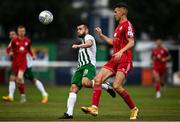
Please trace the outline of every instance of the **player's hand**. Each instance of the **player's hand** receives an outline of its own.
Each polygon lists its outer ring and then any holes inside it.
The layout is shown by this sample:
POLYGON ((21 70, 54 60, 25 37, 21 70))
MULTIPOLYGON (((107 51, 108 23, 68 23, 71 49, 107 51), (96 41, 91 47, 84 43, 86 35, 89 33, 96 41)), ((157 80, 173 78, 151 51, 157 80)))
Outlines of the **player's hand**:
POLYGON ((34 56, 33 54, 32 59, 35 60, 36 58, 35 54, 34 56))
POLYGON ((155 61, 157 58, 153 56, 152 59, 152 61, 155 61))
POLYGON ((161 61, 163 62, 166 62, 166 59, 164 58, 163 57, 161 61))
POLYGON ((161 55, 157 55, 157 59, 161 59, 161 55))
POLYGON ((11 52, 7 55, 12 56, 13 56, 13 52, 11 52))
POLYGON ((119 60, 121 57, 123 53, 121 50, 116 53, 111 56, 113 56, 115 60, 119 60))
POLYGON ((96 27, 95 29, 96 33, 100 36, 102 35, 102 29, 100 27, 96 27))
POLYGON ((76 49, 80 47, 78 46, 80 45, 74 44, 73 43, 72 48, 76 49))

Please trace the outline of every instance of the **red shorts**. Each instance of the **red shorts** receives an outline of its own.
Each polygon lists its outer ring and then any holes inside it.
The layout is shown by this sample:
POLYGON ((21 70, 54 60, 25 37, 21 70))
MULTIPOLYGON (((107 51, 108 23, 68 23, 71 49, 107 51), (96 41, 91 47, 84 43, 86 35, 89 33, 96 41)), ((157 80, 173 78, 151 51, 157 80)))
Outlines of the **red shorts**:
POLYGON ((26 63, 22 63, 24 62, 20 63, 12 63, 12 69, 14 74, 17 75, 19 70, 24 71, 25 72, 27 68, 27 67, 26 63))
POLYGON ((131 69, 133 68, 132 63, 133 62, 124 62, 120 63, 111 58, 111 60, 110 60, 102 67, 105 68, 111 71, 115 74, 116 74, 118 70, 119 71, 121 72, 126 76, 131 69))
POLYGON ((158 72, 159 76, 162 76, 166 74, 166 67, 154 67, 153 69, 157 74, 158 72))

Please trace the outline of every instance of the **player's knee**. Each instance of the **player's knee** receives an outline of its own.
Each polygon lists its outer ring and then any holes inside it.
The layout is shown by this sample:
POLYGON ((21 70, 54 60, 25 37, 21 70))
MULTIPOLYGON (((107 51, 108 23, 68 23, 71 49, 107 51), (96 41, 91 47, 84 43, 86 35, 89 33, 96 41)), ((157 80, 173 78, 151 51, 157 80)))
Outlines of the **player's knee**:
POLYGON ((122 87, 123 86, 115 83, 113 84, 113 88, 114 88, 116 92, 120 93, 124 91, 124 88, 122 87))
POLYGON ((10 81, 16 81, 16 77, 12 75, 10 77, 10 81))
POLYGON ((117 91, 118 89, 118 91, 123 87, 121 85, 115 82, 113 84, 113 88, 117 91))
POLYGON ((91 81, 87 78, 85 79, 84 80, 83 78, 82 83, 84 87, 89 87, 87 88, 92 87, 92 85, 91 81))
POLYGON ((84 81, 82 82, 83 86, 88 88, 92 87, 92 84, 90 80, 86 80, 88 81, 84 81))
POLYGON ((94 79, 94 80, 96 84, 100 84, 102 82, 101 78, 102 79, 100 76, 96 76, 94 79))
POLYGON ((119 85, 115 83, 113 83, 113 87, 115 90, 119 89, 119 85))
POLYGON ((159 82, 160 80, 161 79, 157 76, 153 78, 156 80, 154 81, 159 82))
POLYGON ((23 83, 23 78, 21 77, 17 77, 17 82, 19 83, 23 83))
POLYGON ((90 87, 91 86, 90 83, 86 82, 83 82, 83 86, 86 87, 90 87))
POLYGON ((31 83, 34 85, 35 85, 37 80, 35 79, 31 79, 31 83))
POLYGON ((79 89, 77 85, 73 84, 72 84, 70 89, 70 93, 71 92, 77 93, 79 89))

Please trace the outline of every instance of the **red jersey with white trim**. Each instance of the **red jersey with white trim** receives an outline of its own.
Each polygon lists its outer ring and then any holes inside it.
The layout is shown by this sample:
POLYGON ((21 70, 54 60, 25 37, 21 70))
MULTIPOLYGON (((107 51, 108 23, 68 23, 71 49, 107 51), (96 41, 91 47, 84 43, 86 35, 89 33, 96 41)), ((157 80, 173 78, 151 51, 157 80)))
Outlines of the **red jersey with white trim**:
POLYGON ((153 48, 152 51, 152 58, 154 59, 153 62, 153 67, 156 68, 165 68, 166 66, 166 62, 161 61, 164 59, 162 58, 166 58, 169 54, 167 49, 163 47, 155 47, 157 48, 153 48))
MULTIPOLYGON (((128 38, 134 38, 134 29, 131 23, 128 20, 120 23, 119 24, 116 28, 114 32, 113 45, 113 54, 119 51, 126 46, 128 42, 128 38)), ((120 63, 127 62, 132 62, 132 48, 130 49, 125 52, 124 52, 122 56, 118 62, 120 63)))
POLYGON ((7 49, 7 53, 11 52, 10 51, 10 49, 12 49, 13 55, 13 63, 27 63, 26 59, 26 55, 28 52, 31 56, 33 55, 31 49, 31 42, 29 38, 25 37, 23 38, 25 39, 16 38, 12 39, 11 43, 8 47, 7 49))

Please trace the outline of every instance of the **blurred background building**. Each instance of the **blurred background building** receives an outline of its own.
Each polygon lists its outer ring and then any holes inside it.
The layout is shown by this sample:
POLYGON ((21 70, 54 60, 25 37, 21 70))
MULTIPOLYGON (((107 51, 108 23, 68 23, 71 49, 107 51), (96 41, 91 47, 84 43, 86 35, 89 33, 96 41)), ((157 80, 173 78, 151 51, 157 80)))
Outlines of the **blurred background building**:
MULTIPOLYGON (((5 48, 9 42, 8 31, 15 28, 19 25, 25 25, 27 29, 27 36, 31 38, 33 43, 33 50, 37 57, 37 61, 34 62, 34 70, 36 76, 51 84, 69 84, 71 76, 76 66, 77 56, 78 50, 72 50, 71 45, 79 41, 76 35, 76 24, 80 21, 87 21, 90 26, 90 33, 96 37, 97 45, 97 59, 98 63, 97 66, 99 67, 106 61, 107 61, 111 53, 112 49, 99 38, 98 38, 93 29, 97 26, 100 26, 105 34, 112 37, 113 31, 117 24, 114 20, 113 15, 113 6, 117 3, 122 1, 118 0, 47 0, 38 0, 34 1, 30 0, 22 1, 24 0, 1 0, 0 3, 0 74, 0 83, 7 83, 10 69, 9 57, 5 54, 5 48), (38 20, 38 15, 43 10, 48 10, 52 12, 54 16, 54 21, 48 25, 41 24, 38 20)), ((132 0, 122 0, 127 3, 129 7, 129 19, 134 25, 136 32, 136 44, 133 57, 135 66, 134 70, 130 74, 127 79, 129 84, 136 84, 151 85, 152 83, 150 59, 151 50, 154 45, 154 39, 158 37, 162 38, 166 47, 169 49, 172 56, 172 60, 168 65, 168 83, 173 84, 172 75, 180 70, 180 18, 179 14, 180 8, 180 0, 154 0, 148 1, 140 0, 136 1, 132 0)))

